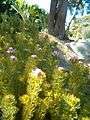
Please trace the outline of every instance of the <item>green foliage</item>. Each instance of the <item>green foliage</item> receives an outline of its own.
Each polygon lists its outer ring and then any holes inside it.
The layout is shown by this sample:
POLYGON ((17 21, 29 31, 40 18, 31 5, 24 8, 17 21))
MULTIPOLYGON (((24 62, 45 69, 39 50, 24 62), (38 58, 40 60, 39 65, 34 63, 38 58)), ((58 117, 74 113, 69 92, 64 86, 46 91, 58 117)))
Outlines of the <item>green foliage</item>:
POLYGON ((17 8, 19 12, 24 19, 28 19, 37 26, 38 30, 41 31, 47 28, 48 20, 48 14, 45 10, 40 8, 36 5, 28 5, 23 2, 21 3, 23 4, 21 4, 17 2, 17 8))
POLYGON ((17 0, 0 0, 0 3, 4 3, 11 4, 15 4, 15 1, 17 0))
POLYGON ((76 62, 72 60, 71 63, 71 68, 68 70, 61 69, 61 68, 56 66, 58 66, 58 61, 53 54, 53 52, 56 47, 55 43, 50 43, 48 39, 48 37, 39 36, 38 30, 36 26, 31 22, 28 20, 23 21, 17 17, 8 17, 7 15, 3 15, 3 21, 0 25, 0 104, 1 120, 49 120, 76 120, 74 119, 82 120, 86 120, 90 118, 90 102, 89 104, 90 98, 90 93, 89 95, 90 87, 89 89, 90 72, 88 68, 81 63, 80 64, 77 60, 76 62))
POLYGON ((40 9, 37 5, 27 5, 24 0, 3 0, 1 2, 0 0, 1 4, 0 13, 1 11, 0 16, 0 22, 1 22, 3 18, 2 19, 1 13, 5 13, 9 15, 10 16, 15 16, 19 18, 24 21, 25 20, 27 19, 28 20, 34 24, 35 24, 35 25, 39 31, 41 31, 47 28, 48 20, 48 14, 44 9, 40 9))
MULTIPOLYGON (((85 7, 84 6, 83 0, 68 0, 69 5, 68 3, 68 8, 70 11, 70 13, 72 16, 74 11, 73 8, 76 8, 77 13, 78 11, 79 10, 85 7)), ((75 16, 76 18, 76 15, 75 16)))
POLYGON ((90 38, 90 16, 88 16, 90 15, 86 16, 76 19, 72 26, 71 25, 70 32, 70 36, 71 36, 77 39, 77 40, 80 39, 86 39, 90 38))
POLYGON ((48 15, 44 9, 40 9, 37 5, 33 5, 29 7, 29 14, 30 14, 29 18, 35 21, 36 24, 39 30, 39 31, 43 30, 47 28, 48 20, 48 15))

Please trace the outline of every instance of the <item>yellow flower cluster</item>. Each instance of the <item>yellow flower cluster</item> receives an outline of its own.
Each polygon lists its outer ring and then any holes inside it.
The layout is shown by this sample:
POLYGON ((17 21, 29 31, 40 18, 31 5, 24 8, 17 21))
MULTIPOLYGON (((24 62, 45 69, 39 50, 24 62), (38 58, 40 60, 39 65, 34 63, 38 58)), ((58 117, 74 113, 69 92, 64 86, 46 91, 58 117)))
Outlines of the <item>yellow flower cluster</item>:
POLYGON ((29 101, 29 96, 25 94, 26 95, 24 95, 20 97, 20 101, 24 104, 27 104, 29 101))
POLYGON ((64 97, 66 102, 69 106, 74 107, 80 102, 80 99, 75 97, 72 93, 71 95, 69 94, 68 94, 64 97))

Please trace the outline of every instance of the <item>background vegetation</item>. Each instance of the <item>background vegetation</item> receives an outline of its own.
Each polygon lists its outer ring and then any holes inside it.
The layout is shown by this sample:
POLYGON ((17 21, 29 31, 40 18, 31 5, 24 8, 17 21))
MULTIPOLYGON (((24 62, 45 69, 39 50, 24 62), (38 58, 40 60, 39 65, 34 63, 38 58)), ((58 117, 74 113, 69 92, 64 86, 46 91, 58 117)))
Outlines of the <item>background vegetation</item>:
POLYGON ((79 18, 76 19, 71 26, 70 29, 71 36, 77 39, 77 40, 80 39, 86 39, 90 38, 90 15, 89 15, 79 18))

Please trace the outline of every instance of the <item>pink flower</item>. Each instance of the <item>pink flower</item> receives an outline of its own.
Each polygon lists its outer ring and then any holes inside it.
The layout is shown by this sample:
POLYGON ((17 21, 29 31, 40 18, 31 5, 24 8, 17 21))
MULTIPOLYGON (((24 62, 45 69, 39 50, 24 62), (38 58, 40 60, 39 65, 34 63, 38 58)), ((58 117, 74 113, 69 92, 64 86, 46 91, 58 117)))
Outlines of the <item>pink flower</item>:
POLYGON ((17 57, 13 55, 11 55, 10 58, 10 60, 16 61, 17 59, 17 57))
POLYGON ((39 78, 44 77, 45 77, 45 73, 40 69, 38 68, 36 68, 32 70, 31 75, 33 77, 34 77, 38 78, 39 76, 39 78))
POLYGON ((8 54, 16 52, 14 51, 16 50, 12 47, 9 47, 7 51, 6 51, 8 54))
POLYGON ((31 58, 37 58, 37 55, 31 55, 31 58))

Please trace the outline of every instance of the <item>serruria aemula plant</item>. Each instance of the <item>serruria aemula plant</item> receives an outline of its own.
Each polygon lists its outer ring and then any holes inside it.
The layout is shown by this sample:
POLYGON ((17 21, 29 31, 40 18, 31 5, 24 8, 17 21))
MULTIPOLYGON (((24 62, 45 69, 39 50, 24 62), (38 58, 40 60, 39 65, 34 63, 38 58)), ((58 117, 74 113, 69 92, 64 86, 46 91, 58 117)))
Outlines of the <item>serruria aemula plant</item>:
POLYGON ((56 44, 52 42, 49 42, 48 37, 42 38, 44 37, 39 37, 39 33, 34 24, 27 20, 23 22, 15 17, 9 17, 5 15, 2 23, 0 23, 0 119, 3 120, 48 120, 46 119, 53 120, 82 120, 87 118, 89 119, 90 118, 89 114, 90 109, 89 100, 90 99, 89 90, 90 90, 88 86, 90 77, 89 79, 90 72, 88 67, 83 65, 82 63, 79 63, 79 61, 71 60, 71 66, 69 70, 62 69, 61 67, 58 67, 58 62, 57 58, 53 55, 54 49, 56 46, 56 44))

